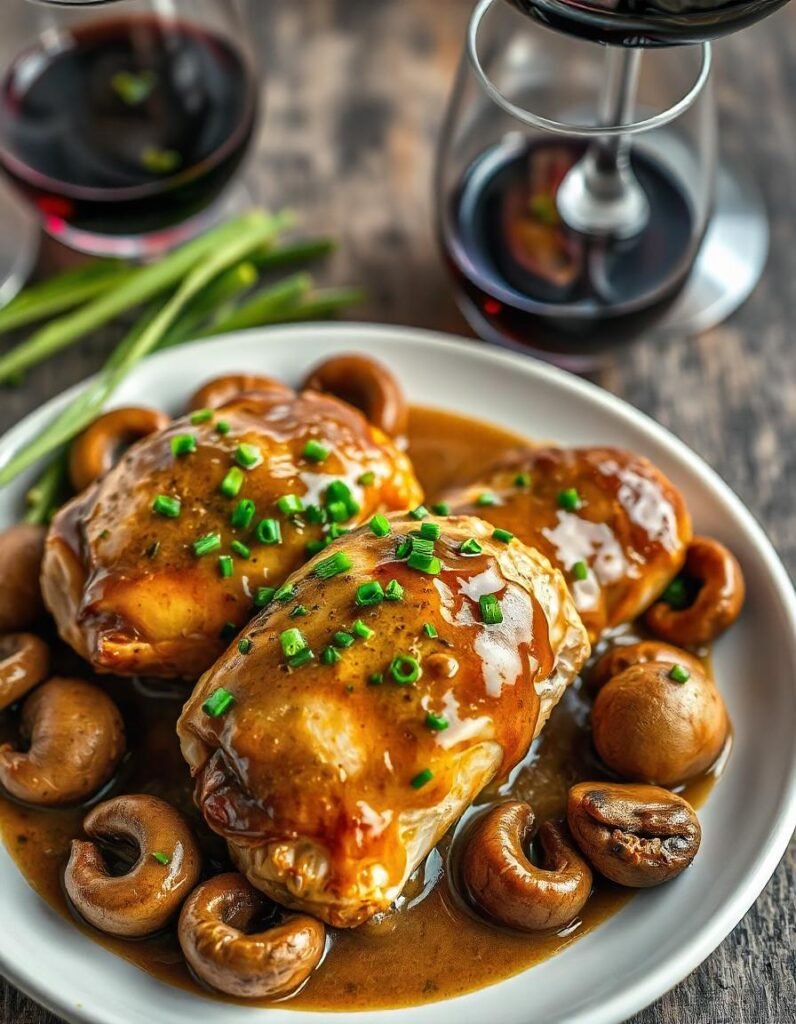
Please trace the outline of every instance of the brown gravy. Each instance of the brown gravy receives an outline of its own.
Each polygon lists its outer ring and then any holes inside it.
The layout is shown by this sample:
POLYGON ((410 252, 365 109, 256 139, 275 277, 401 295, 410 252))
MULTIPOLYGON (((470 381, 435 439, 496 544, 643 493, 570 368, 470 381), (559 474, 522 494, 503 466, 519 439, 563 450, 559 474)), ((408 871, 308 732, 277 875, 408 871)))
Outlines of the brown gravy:
MULTIPOLYGON (((326 959, 300 991, 282 1005, 294 1008, 350 1011, 410 1005, 453 997, 512 976, 563 949, 620 909, 633 894, 600 879, 580 919, 561 932, 526 935, 500 929, 475 918, 449 883, 451 848, 466 819, 438 845, 410 882, 395 913, 355 930, 330 930, 326 959)), ((129 751, 117 778, 97 800, 122 791, 158 794, 189 814, 203 843, 208 874, 230 869, 223 843, 206 829, 193 805, 188 771, 180 755, 174 729, 187 689, 172 683, 148 684, 102 677, 98 680, 120 705, 127 726, 129 751)), ((568 788, 580 779, 605 777, 592 751, 588 719, 590 702, 577 684, 571 688, 528 755, 500 791, 482 794, 481 803, 509 794, 532 803, 538 820, 563 816, 568 788)), ((470 418, 416 407, 410 423, 410 453, 429 502, 444 489, 471 479, 525 439, 470 418)), ((62 875, 72 838, 80 836, 85 807, 37 811, 0 797, 0 834, 29 884, 58 912, 73 918, 62 889, 62 875)), ((225 998, 202 987, 185 967, 174 929, 147 940, 133 942, 104 937, 77 919, 74 924, 102 945, 164 981, 213 998, 225 998)), ((683 793, 695 807, 703 802, 716 778, 714 772, 688 785, 683 793)), ((0 741, 15 738, 15 714, 0 713, 0 741)), ((59 671, 85 677, 86 667, 66 651, 59 671)))

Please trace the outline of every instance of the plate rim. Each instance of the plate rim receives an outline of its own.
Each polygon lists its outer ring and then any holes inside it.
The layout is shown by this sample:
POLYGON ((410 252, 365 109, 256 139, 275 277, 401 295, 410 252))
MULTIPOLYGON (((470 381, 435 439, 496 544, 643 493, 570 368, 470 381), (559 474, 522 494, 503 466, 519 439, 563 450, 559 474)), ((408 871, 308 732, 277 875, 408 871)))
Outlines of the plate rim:
MULTIPOLYGON (((341 321, 326 323, 303 323, 249 329, 180 345, 181 353, 201 352, 203 348, 225 345, 232 350, 239 341, 252 341, 256 336, 275 345, 311 331, 344 349, 367 350, 368 339, 393 340, 398 345, 416 343, 458 352, 465 346, 469 357, 485 365, 501 364, 538 383, 548 381, 600 408, 609 417, 639 428, 694 472, 698 472, 724 505, 728 505, 749 536, 762 562, 789 621, 791 646, 796 648, 796 592, 783 562, 759 521, 717 472, 673 432, 619 396, 563 370, 518 353, 501 350, 466 337, 428 329, 375 322, 341 321)), ((790 772, 776 818, 770 824, 762 851, 744 885, 693 935, 687 937, 679 949, 638 979, 631 979, 626 987, 568 1019, 590 1024, 614 1024, 645 1008, 689 975, 717 948, 754 904, 784 856, 796 825, 796 744, 791 751, 790 772)), ((115 1024, 122 1019, 69 1003, 68 997, 53 991, 36 972, 13 963, 0 943, 0 972, 15 986, 45 1008, 76 1024, 115 1024)), ((0 467, 4 464, 15 444, 38 423, 55 412, 90 383, 91 376, 48 400, 0 436, 0 467)), ((128 379, 133 381, 140 367, 175 357, 171 349, 153 355, 133 370, 128 379)), ((344 1012, 353 1020, 367 1020, 371 1012, 331 1011, 344 1012)), ((377 1014, 396 1014, 413 1010, 409 1007, 392 1010, 377 1010, 377 1014)), ((467 994, 431 1005, 452 1006, 467 994)), ((497 994, 501 981, 489 987, 497 994)))

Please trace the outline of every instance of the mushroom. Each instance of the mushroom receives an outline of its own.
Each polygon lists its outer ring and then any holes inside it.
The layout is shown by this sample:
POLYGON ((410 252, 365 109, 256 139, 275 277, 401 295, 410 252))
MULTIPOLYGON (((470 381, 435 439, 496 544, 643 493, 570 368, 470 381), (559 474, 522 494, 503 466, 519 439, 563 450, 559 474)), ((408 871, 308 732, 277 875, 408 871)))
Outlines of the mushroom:
POLYGON ((405 436, 408 426, 409 407, 400 385, 394 375, 382 364, 370 358, 359 355, 343 355, 329 358, 313 369, 302 382, 301 389, 330 393, 361 410, 369 421, 389 436, 405 436))
POLYGON ((45 679, 49 670, 49 650, 47 644, 37 636, 27 633, 17 633, 0 637, 0 711, 14 703, 45 679))
POLYGON ((745 585, 742 569, 734 556, 722 543, 706 537, 694 537, 688 547, 683 573, 667 589, 661 598, 650 607, 645 616, 646 625, 663 640, 682 646, 696 646, 708 644, 729 627, 740 614, 745 595, 745 585))
POLYGON ((31 741, 27 752, 15 751, 10 743, 0 744, 0 782, 11 795, 27 803, 38 805, 58 805, 79 802, 93 795, 110 779, 125 750, 124 726, 116 705, 102 690, 81 680, 55 677, 36 689, 23 703, 21 718, 21 732, 31 741))
POLYGON ((584 906, 591 892, 592 874, 588 865, 568 841, 560 826, 547 821, 539 828, 538 838, 542 851, 541 866, 536 866, 523 849, 533 828, 534 814, 527 803, 511 802, 496 806, 479 820, 469 837, 462 856, 461 868, 464 885, 471 900, 498 922, 517 929, 530 931, 563 927, 574 919, 584 906))
POLYGON ((42 613, 44 608, 39 581, 46 534, 45 527, 28 524, 21 524, 0 533, 0 624, 0 633, 16 632, 28 629, 42 613))
POLYGON ((273 378, 260 375, 240 373, 227 375, 210 380, 196 391, 189 400, 188 406, 189 412, 205 409, 218 409, 244 394, 255 393, 283 392, 287 398, 294 394, 293 390, 287 385, 273 378))
POLYGON ((163 429, 170 423, 169 417, 160 411, 143 407, 125 407, 113 410, 98 417, 72 444, 69 455, 69 472, 72 485, 77 492, 82 491, 108 472, 117 460, 121 450, 136 440, 163 429))
POLYGON ((249 935, 247 931, 269 906, 267 899, 240 874, 228 873, 214 877, 198 887, 185 903, 179 919, 178 936, 185 957, 194 972, 210 986, 230 995, 246 998, 260 998, 281 996, 293 991, 306 980, 321 960, 325 947, 325 929, 321 922, 307 915, 290 915, 280 923, 249 935))
POLYGON ((695 776, 709 768, 721 751, 728 734, 728 716, 721 695, 701 669, 688 669, 681 663, 671 665, 660 662, 649 662, 630 666, 603 686, 597 694, 592 711, 592 735, 595 748, 606 765, 623 778, 665 786, 674 786, 695 776))
POLYGON ((701 842, 701 828, 693 808, 680 796, 658 787, 601 782, 582 782, 569 790, 567 818, 570 831, 580 849, 598 871, 613 882, 630 887, 650 887, 671 880, 693 861, 701 842))
POLYGON ((136 861, 124 875, 114 875, 109 872, 100 850, 94 842, 73 840, 65 875, 65 887, 71 901, 82 917, 99 930, 112 935, 131 938, 149 935, 163 928, 176 913, 199 879, 201 871, 201 856, 187 819, 169 804, 155 796, 136 794, 116 797, 96 806, 84 820, 83 829, 92 839, 133 844, 139 852, 136 861))
POLYGON ((611 679, 633 665, 655 662, 671 665, 680 664, 692 673, 704 672, 703 664, 697 657, 677 647, 654 640, 645 640, 636 643, 613 646, 598 659, 588 674, 587 685, 590 691, 595 692, 611 679))

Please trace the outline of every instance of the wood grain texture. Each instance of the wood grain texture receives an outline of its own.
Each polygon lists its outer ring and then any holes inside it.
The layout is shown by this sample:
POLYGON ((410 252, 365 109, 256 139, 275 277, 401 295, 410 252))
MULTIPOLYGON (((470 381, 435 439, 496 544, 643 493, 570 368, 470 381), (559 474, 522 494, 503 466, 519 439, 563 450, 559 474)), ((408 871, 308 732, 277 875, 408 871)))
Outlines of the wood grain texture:
MULTIPOLYGON (((457 310, 433 241, 430 184, 434 145, 470 6, 467 0, 255 0, 248 5, 267 77, 265 125, 247 175, 257 199, 273 206, 291 205, 301 212, 307 230, 331 232, 341 247, 324 272, 329 282, 365 285, 371 297, 357 317, 469 333, 457 310)), ((774 214, 771 257, 766 275, 749 303, 726 324, 696 339, 641 340, 597 380, 668 427, 712 464, 764 525, 792 574, 796 566, 796 331, 796 3, 755 28, 719 43, 715 53, 723 148, 757 179, 774 214)), ((660 1001, 632 1019, 634 1024, 764 1024, 796 1020, 796 849, 793 845, 758 902, 732 934, 704 964, 660 1001)), ((23 389, 0 393, 0 432, 48 397, 96 368, 115 336, 103 333, 31 373, 23 389)), ((52 1024, 54 1018, 5 984, 0 986, 1 1024, 52 1024)), ((59 265, 64 256, 47 246, 45 265, 59 265)))

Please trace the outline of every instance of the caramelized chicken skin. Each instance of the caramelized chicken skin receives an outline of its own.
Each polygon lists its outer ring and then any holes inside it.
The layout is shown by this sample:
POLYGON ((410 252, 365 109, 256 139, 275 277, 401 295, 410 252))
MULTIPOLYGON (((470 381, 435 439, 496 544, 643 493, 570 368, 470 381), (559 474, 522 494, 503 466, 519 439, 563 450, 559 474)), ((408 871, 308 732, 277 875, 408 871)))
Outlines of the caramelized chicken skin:
POLYGON ((127 675, 198 676, 222 653, 230 636, 250 618, 262 587, 276 587, 308 557, 307 544, 319 546, 330 534, 363 521, 376 511, 407 508, 422 496, 408 459, 355 409, 331 396, 307 391, 297 395, 281 386, 239 398, 217 410, 192 413, 135 444, 106 476, 66 506, 54 519, 47 541, 42 579, 45 599, 63 638, 98 670, 127 675))
POLYGON ((181 747, 196 779, 196 799, 210 827, 227 839, 234 861, 253 884, 283 904, 305 910, 337 926, 356 926, 391 904, 419 862, 486 784, 516 765, 588 655, 590 646, 563 579, 542 555, 517 541, 492 538, 493 528, 475 517, 415 520, 411 515, 391 517, 385 537, 366 526, 344 537, 289 578, 290 600, 272 602, 201 679, 177 723, 181 747), (406 557, 421 528, 432 540, 432 564, 406 557))
POLYGON ((508 529, 527 544, 536 547, 564 572, 580 615, 593 641, 606 629, 635 618, 654 601, 682 567, 691 535, 691 521, 683 498, 671 482, 647 459, 616 448, 562 448, 544 446, 523 450, 496 466, 493 472, 476 483, 443 496, 455 514, 480 514, 498 527, 508 529))

